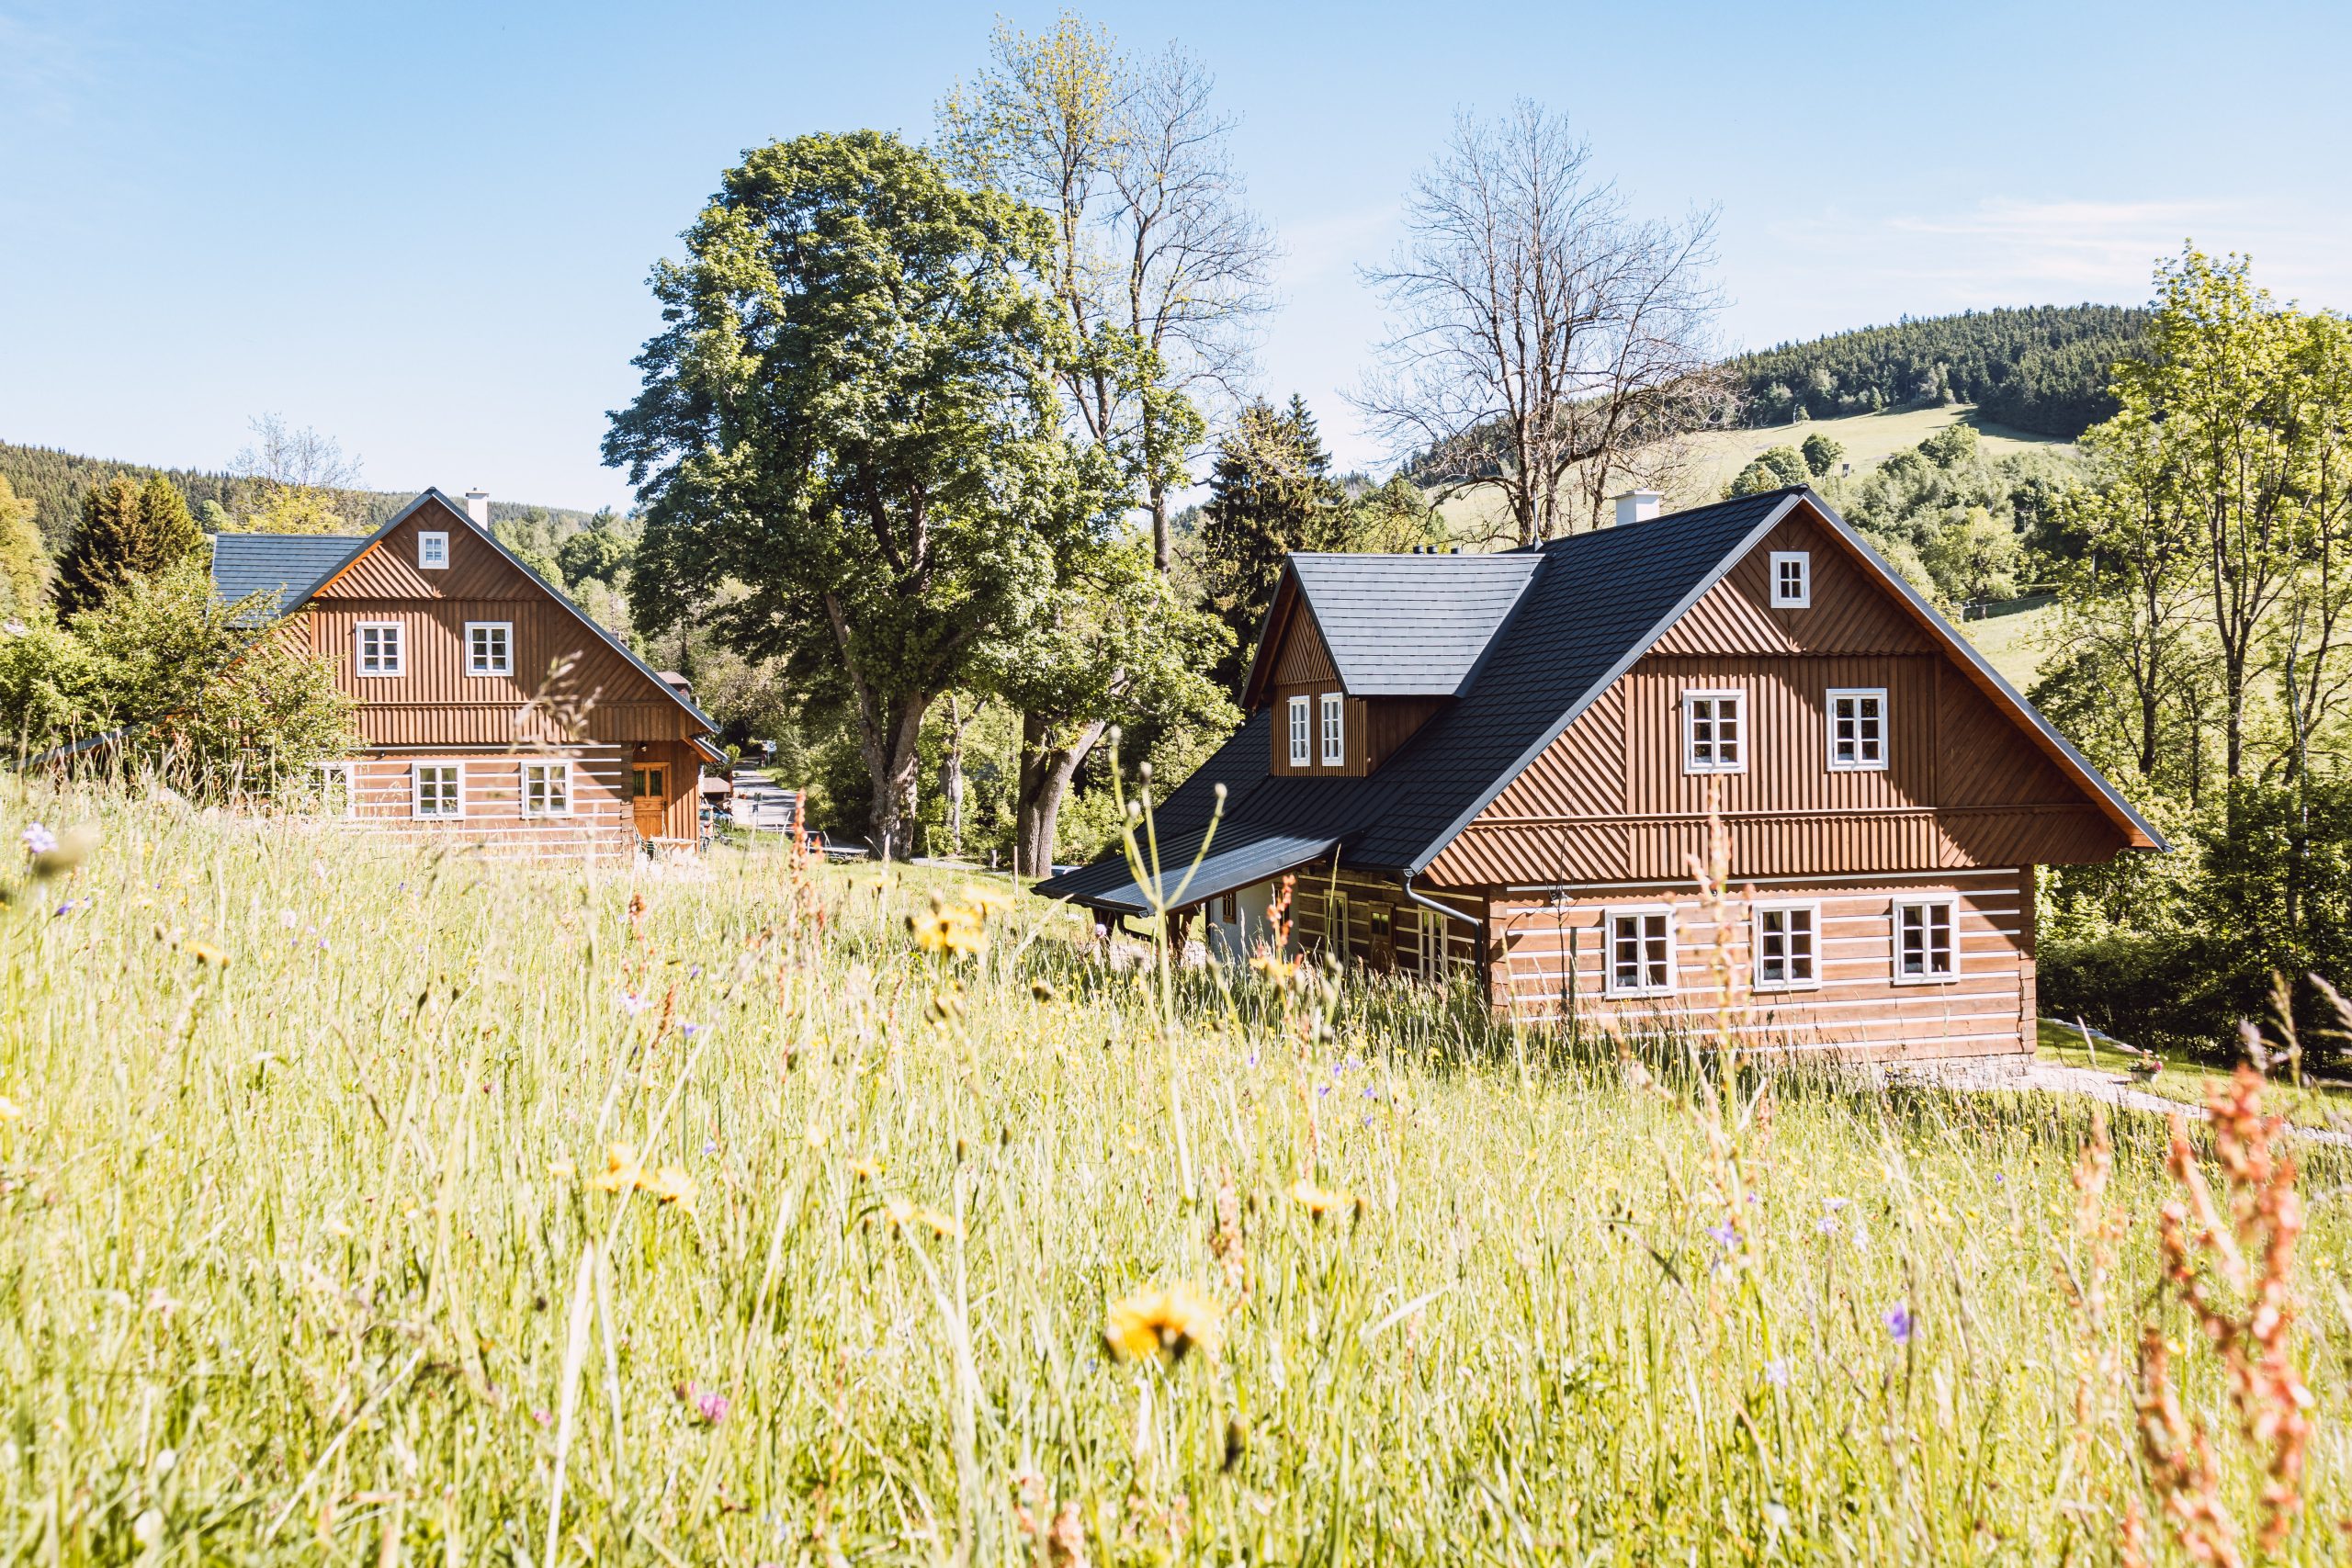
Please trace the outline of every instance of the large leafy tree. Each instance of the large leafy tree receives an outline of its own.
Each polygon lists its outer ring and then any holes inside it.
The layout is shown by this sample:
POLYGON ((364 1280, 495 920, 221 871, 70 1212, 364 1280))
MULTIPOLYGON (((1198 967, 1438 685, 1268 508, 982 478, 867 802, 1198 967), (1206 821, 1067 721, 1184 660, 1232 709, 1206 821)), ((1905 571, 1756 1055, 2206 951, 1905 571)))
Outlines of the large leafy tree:
POLYGON ((85 496, 80 525, 60 560, 55 589, 58 613, 67 616, 96 606, 112 592, 133 578, 154 575, 198 553, 205 542, 179 490, 159 474, 142 486, 127 478, 118 478, 85 496))
POLYGON ((997 649, 989 688, 1022 715, 1015 843, 1019 870, 1042 876, 1054 863, 1057 814, 1072 776, 1113 725, 1159 730, 1173 726, 1228 728, 1240 717, 1211 676, 1232 642, 1216 618, 1185 604, 1168 579, 1157 573, 1142 539, 1111 538, 1072 554, 1063 575, 1064 591, 1027 635, 997 649))
POLYGON ((1294 551, 1345 548, 1351 524, 1343 491, 1330 474, 1330 463, 1313 417, 1301 398, 1295 396, 1281 410, 1261 400, 1246 407, 1220 446, 1211 477, 1211 497, 1203 508, 1199 539, 1202 575, 1210 606, 1234 636, 1233 650, 1219 672, 1234 685, 1279 580, 1285 556, 1294 551))
POLYGON ((938 694, 963 682, 989 642, 1017 639, 1052 592, 1060 554, 1109 525, 1122 501, 1103 462, 1062 438, 1053 380, 1066 338, 1039 279, 1049 265, 1054 235, 1044 213, 1007 195, 959 186, 925 151, 888 133, 864 131, 778 142, 750 152, 686 233, 687 258, 657 265, 652 281, 668 325, 638 356, 644 390, 612 420, 604 452, 638 486, 647 524, 630 589, 640 626, 674 625, 692 605, 746 656, 781 658, 797 677, 842 682, 872 789, 870 824, 877 854, 909 847, 923 716, 938 694))
POLYGON ((0 475, 0 607, 12 616, 30 616, 43 602, 47 558, 35 520, 36 503, 29 499, 18 500, 6 477, 0 475))

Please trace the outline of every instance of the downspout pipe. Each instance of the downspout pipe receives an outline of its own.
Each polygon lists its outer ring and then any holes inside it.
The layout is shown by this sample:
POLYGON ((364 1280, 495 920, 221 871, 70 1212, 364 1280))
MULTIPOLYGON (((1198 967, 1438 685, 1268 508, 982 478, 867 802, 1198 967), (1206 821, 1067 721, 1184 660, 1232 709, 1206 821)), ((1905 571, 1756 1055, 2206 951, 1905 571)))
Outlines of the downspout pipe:
POLYGON ((1408 872, 1402 879, 1402 891, 1410 902, 1446 917, 1470 924, 1480 935, 1478 958, 1482 963, 1490 956, 1483 952, 1485 922, 1475 917, 1432 899, 1415 890, 1413 884, 1413 873, 1408 872))

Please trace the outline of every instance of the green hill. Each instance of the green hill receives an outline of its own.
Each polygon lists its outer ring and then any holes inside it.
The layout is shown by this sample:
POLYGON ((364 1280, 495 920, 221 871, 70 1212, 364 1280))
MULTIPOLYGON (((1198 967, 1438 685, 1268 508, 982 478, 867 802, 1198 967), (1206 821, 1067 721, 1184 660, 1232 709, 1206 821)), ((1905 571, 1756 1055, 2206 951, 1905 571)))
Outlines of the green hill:
POLYGON ((1969 402, 1984 421, 2031 434, 2070 440, 2116 412, 2107 389, 2113 360, 2139 349, 2150 316, 2143 308, 2087 305, 2006 309, 1898 321, 1739 356, 1726 363, 1746 395, 1745 423, 1758 426, 1788 423, 1801 410, 1815 420, 1902 409, 1969 402))
MULTIPOLYGON (((176 485, 197 511, 210 500, 235 516, 253 509, 256 486, 251 479, 223 473, 165 468, 86 457, 50 448, 0 443, 0 469, 18 498, 34 501, 36 524, 52 555, 62 548, 77 523, 84 495, 119 476, 141 480, 159 472, 176 485)), ((356 533, 370 532, 414 498, 414 491, 339 491, 337 510, 356 533)), ((520 520, 536 513, 559 525, 585 523, 591 514, 583 511, 492 501, 491 513, 494 521, 520 520)))

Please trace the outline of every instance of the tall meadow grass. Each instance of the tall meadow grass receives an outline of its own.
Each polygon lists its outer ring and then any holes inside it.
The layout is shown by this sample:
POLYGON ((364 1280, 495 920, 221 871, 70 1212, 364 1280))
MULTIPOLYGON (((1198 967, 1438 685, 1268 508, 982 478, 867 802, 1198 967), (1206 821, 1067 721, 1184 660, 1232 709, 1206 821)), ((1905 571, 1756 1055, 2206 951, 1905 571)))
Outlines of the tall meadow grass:
MULTIPOLYGON (((1651 1562, 2121 1561, 2136 1517, 2152 1562, 2179 1553, 2145 1475, 2133 1366, 2146 1321, 2170 1338, 2178 1398, 2211 1438, 2217 1493, 2251 1562, 2263 1475, 2212 1355, 2159 1281, 2158 1205, 2176 1194, 2162 1123, 2125 1117, 2113 1129, 2111 1265, 2077 1207, 2085 1107, 2041 1096, 1889 1091, 1619 1058, 1498 1028, 1471 1001, 1354 979, 1114 973, 1088 958, 1069 912, 924 874, 798 868, 785 853, 720 851, 700 866, 601 874, 400 850, 303 826, 38 787, 0 801, 0 829, 94 827, 98 846, 72 874, 19 888, 0 931, 0 1560, 32 1562, 1651 1562)), ((2348 1538, 2346 1161, 2306 1145, 2293 1353, 2315 1401, 2299 1512, 2278 1560, 2339 1561, 2348 1538)))

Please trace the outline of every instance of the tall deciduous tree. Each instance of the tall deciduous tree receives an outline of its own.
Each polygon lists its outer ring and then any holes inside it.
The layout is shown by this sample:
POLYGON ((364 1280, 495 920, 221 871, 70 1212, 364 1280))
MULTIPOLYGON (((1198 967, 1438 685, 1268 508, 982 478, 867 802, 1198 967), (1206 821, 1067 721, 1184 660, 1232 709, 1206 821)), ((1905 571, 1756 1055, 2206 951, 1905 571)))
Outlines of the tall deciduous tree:
POLYGON ((1072 418, 1137 481, 1151 519, 1154 561, 1164 573, 1170 561, 1170 497, 1187 482, 1186 468, 1205 433, 1199 404, 1234 392, 1245 369, 1251 328, 1270 305, 1271 236, 1250 210, 1227 146, 1233 123, 1212 105, 1213 80, 1199 62, 1173 46, 1141 62, 1124 56, 1110 34, 1064 12, 1052 29, 1034 37, 1002 22, 992 36, 989 66, 945 97, 938 112, 944 149, 962 175, 1044 207, 1055 219, 1054 298, 1080 351, 1067 361, 1060 380, 1072 418))
POLYGON ((59 562, 55 592, 58 614, 67 616, 96 606, 113 591, 133 578, 156 574, 201 550, 204 541, 181 492, 159 474, 142 485, 120 477, 85 495, 80 525, 59 562))
POLYGON ((30 616, 44 604, 47 562, 40 535, 34 520, 38 506, 32 500, 17 498, 6 477, 0 475, 0 609, 14 616, 30 616))
POLYGON ((1350 518, 1344 492, 1330 474, 1330 464, 1313 417, 1302 399, 1295 395, 1283 410, 1259 400, 1246 408, 1220 446, 1199 531, 1202 577, 1211 608, 1233 635, 1233 646, 1218 672, 1229 687, 1236 684, 1282 573, 1283 559, 1290 552, 1345 548, 1350 539, 1350 518))
POLYGON ((1609 496, 1633 480, 1662 484, 1680 456, 1675 437, 1717 415, 1728 394, 1707 334, 1719 299, 1706 274, 1713 261, 1713 217, 1701 212, 1679 223, 1634 219, 1614 186, 1594 175, 1588 148, 1556 114, 1523 100, 1497 123, 1460 118, 1445 149, 1408 196, 1408 237, 1393 260, 1364 274, 1389 303, 1394 331, 1381 348, 1382 370, 1353 400, 1398 452, 1419 452, 1419 475, 1449 493, 1490 489, 1501 498, 1516 541, 1526 546, 1602 521, 1609 496))
POLYGON ((254 439, 232 459, 231 471, 252 482, 251 510, 243 526, 257 532, 296 534, 334 534, 347 531, 350 502, 346 493, 361 482, 362 464, 356 457, 346 457, 338 441, 309 426, 294 427, 281 414, 262 413, 249 423, 254 439))
POLYGON ((1065 564, 1063 587, 1041 625, 998 649, 989 688, 1023 716, 1020 774, 1015 808, 1018 870, 1032 875, 1046 875, 1054 863, 1057 816, 1072 775, 1112 726, 1166 728, 1173 724, 1227 729, 1240 718, 1210 675, 1232 643, 1217 619, 1183 604, 1170 581, 1154 570, 1144 541, 1111 538, 1076 554, 1065 564))
POLYGON ((992 191, 959 187, 929 154, 890 134, 809 135, 751 152, 686 234, 687 259, 657 265, 652 283, 669 324, 638 356, 645 388, 631 407, 614 414, 604 454, 638 486, 647 522, 630 587, 640 626, 668 626, 730 582, 744 589, 698 612, 747 657, 779 656, 802 678, 842 681, 872 790, 870 823, 877 853, 895 856, 910 847, 922 716, 938 694, 963 683, 986 642, 1017 638, 1051 596, 1061 554, 1108 525, 1123 499, 1096 454, 1074 449, 1061 434, 1053 378, 1066 347, 1049 298, 1037 285, 1054 254, 1050 220, 1034 207, 992 191))

